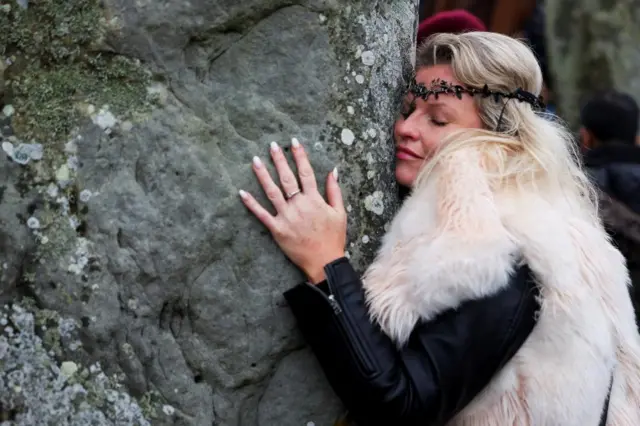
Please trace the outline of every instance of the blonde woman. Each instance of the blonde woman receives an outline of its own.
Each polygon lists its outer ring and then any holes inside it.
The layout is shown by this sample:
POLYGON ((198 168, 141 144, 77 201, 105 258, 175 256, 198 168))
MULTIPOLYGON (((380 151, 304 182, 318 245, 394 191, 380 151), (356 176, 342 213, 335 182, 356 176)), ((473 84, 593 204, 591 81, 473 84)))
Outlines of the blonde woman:
POLYGON ((335 390, 360 426, 380 425, 529 426, 640 426, 640 342, 628 289, 628 276, 623 257, 610 243, 597 216, 592 188, 573 155, 571 137, 560 125, 539 115, 542 75, 532 52, 517 40, 494 33, 475 32, 458 35, 437 33, 419 48, 416 78, 409 87, 402 116, 396 121, 394 133, 397 150, 396 177, 399 184, 411 187, 411 193, 394 219, 374 262, 360 279, 343 256, 346 222, 335 169, 327 178, 328 204, 317 191, 311 167, 299 143, 293 146, 301 187, 276 144, 271 150, 282 184, 282 192, 257 159, 253 168, 278 213, 272 217, 249 193, 240 194, 247 207, 267 226, 284 252, 307 274, 309 280, 284 294, 305 336, 335 390))

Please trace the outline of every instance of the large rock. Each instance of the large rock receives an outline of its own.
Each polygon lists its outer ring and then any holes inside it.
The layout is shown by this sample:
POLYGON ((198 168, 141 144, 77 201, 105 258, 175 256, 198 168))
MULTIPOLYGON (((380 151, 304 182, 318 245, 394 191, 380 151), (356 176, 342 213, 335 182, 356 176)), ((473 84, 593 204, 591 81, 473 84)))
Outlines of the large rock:
MULTIPOLYGON (((342 409, 299 335, 281 293, 302 279, 265 230, 240 203, 236 192, 241 188, 262 196, 249 164, 253 155, 268 156, 268 144, 274 140, 287 147, 292 137, 300 139, 310 153, 320 181, 337 165, 349 212, 349 255, 361 269, 371 258, 386 223, 398 205, 392 171, 391 126, 404 81, 412 62, 418 1, 252 0, 247 1, 87 0, 19 0, 0 8, 0 49, 6 59, 3 146, 7 155, 0 163, 0 296, 6 303, 27 296, 21 307, 8 308, 4 322, 20 314, 8 343, 24 336, 30 347, 47 349, 25 359, 24 373, 0 372, 0 415, 26 425, 45 410, 31 406, 23 391, 38 392, 52 405, 85 411, 67 418, 101 419, 117 424, 130 424, 141 409, 152 424, 217 425, 332 425, 342 409), (91 378, 100 372, 97 361, 115 382, 96 386, 91 378), (117 380, 140 402, 121 402, 117 380), (57 394, 70 374, 75 387, 62 398, 57 394), (28 363, 53 363, 51 378, 28 363), (106 412, 104 419, 92 410, 91 403, 106 412), (85 405, 67 403, 75 397, 87 400, 85 405)), ((20 351, 0 351, 0 366, 21 366, 20 360, 2 363, 3 356, 20 356, 20 351)), ((66 420, 58 414, 49 421, 63 425, 66 420)))
POLYGON ((640 2, 632 0, 615 1, 609 0, 546 0, 548 53, 555 81, 555 90, 558 101, 559 113, 575 130, 579 125, 579 113, 581 105, 587 96, 597 90, 615 88, 630 94, 640 101, 640 51, 638 47, 640 43, 640 2))

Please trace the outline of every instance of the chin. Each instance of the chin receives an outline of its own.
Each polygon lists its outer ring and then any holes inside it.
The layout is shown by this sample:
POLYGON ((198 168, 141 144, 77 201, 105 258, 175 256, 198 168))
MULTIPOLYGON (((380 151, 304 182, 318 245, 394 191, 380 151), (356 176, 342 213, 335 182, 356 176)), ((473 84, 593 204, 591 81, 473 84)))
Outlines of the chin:
POLYGON ((409 188, 413 186, 416 176, 415 170, 405 165, 400 163, 396 163, 395 175, 398 185, 404 186, 409 188))

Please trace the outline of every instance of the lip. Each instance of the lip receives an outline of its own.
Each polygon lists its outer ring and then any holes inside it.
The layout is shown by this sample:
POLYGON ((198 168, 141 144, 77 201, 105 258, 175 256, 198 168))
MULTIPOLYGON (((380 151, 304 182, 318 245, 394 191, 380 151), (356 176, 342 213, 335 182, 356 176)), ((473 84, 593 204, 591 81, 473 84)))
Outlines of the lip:
POLYGON ((407 148, 402 146, 398 146, 396 149, 396 158, 404 160, 407 160, 424 159, 411 150, 407 148))

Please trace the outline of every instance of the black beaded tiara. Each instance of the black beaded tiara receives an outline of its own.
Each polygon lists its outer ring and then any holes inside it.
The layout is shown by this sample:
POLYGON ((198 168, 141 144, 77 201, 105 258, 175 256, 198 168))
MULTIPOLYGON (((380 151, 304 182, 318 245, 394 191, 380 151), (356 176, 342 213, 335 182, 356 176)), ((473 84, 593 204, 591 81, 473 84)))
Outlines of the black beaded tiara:
POLYGON ((429 87, 421 83, 417 83, 414 74, 409 84, 408 91, 413 94, 416 98, 421 98, 426 101, 432 95, 436 100, 440 94, 454 94, 458 99, 462 99, 462 95, 466 93, 472 96, 481 96, 484 98, 492 97, 497 103, 502 99, 508 100, 513 99, 530 104, 535 111, 544 111, 546 106, 543 100, 542 96, 537 96, 532 93, 519 88, 512 92, 508 93, 492 90, 485 84, 483 88, 472 88, 459 85, 454 85, 446 81, 439 79, 434 79, 429 87))

